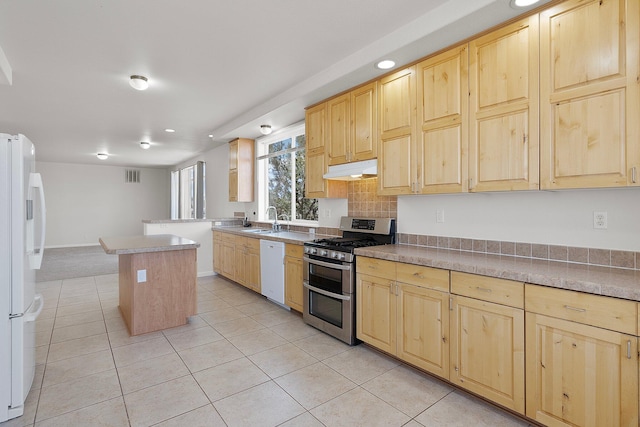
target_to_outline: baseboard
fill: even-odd
[[[217,275],[216,274],[214,271],[205,271],[203,272],[199,272],[197,273],[197,277],[205,277]]]

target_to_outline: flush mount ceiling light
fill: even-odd
[[[166,131],[164,132],[170,133],[174,133],[175,131],[174,129],[168,128],[164,130]]]
[[[139,75],[132,75],[130,76],[130,80],[129,82],[131,86],[132,87],[137,90],[146,90],[149,86],[147,78],[143,76]]]
[[[146,149],[145,150],[150,148],[150,143],[145,141],[141,142],[140,141],[140,145],[142,149]]]
[[[271,126],[269,125],[261,125],[260,127],[260,131],[263,135],[267,135],[271,134],[272,130]]]
[[[395,62],[391,60],[382,60],[376,64],[376,67],[379,69],[385,70],[393,68],[395,66]]]
[[[101,160],[105,160],[108,159],[108,154],[106,153],[98,153],[97,156],[97,158]]]
[[[530,6],[535,4],[539,2],[539,0],[511,0],[510,4],[512,8],[522,8]]]

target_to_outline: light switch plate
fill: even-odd
[[[139,283],[143,283],[147,281],[146,273],[146,269],[142,269],[144,270],[137,270],[137,282]]]

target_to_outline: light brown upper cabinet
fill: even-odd
[[[541,76],[541,189],[608,187],[639,185],[640,150],[639,41],[640,36],[639,15],[640,2],[619,0],[571,0],[544,11],[540,15],[541,49],[540,62]]]
[[[334,165],[357,161],[373,159],[377,157],[377,131],[376,127],[377,113],[376,81],[358,88],[350,92],[327,101],[327,119],[328,135],[327,142],[329,149],[329,165]]]
[[[229,143],[229,201],[238,202],[252,202],[254,197],[254,139],[237,138]]]
[[[467,44],[450,50],[417,64],[417,109],[418,129],[415,164],[416,193],[454,193],[467,191],[468,117],[468,53]]]
[[[412,165],[415,161],[416,127],[416,68],[413,66],[380,78],[378,88],[378,131],[379,139],[378,156],[378,194],[385,195],[410,194],[416,191],[417,186]]]
[[[307,198],[312,198],[347,197],[347,186],[345,181],[334,181],[324,180],[323,175],[328,171],[328,153],[325,147],[326,127],[326,117],[327,103],[323,103],[316,106],[306,109],[305,116],[306,148],[305,153],[306,160],[305,171],[305,194]]]
[[[534,15],[472,40],[469,45],[470,57],[469,77],[471,126],[469,141],[469,191],[533,190],[539,188],[539,45],[538,16]]]

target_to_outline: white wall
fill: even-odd
[[[37,162],[36,168],[42,175],[46,199],[47,216],[46,247],[97,245],[99,237],[135,235],[143,235],[142,219],[169,219],[169,195],[170,177],[167,169],[138,168],[141,172],[141,180],[139,184],[125,183],[125,167]]]
[[[206,164],[206,187],[205,191],[206,205],[206,218],[228,218],[233,217],[234,211],[245,211],[245,203],[229,202],[228,197],[229,176],[228,144],[223,144],[222,146],[216,147],[201,155],[195,157],[176,166],[171,170],[175,170],[192,165],[197,161],[204,161]]]
[[[418,234],[563,245],[620,250],[640,251],[640,188],[627,189],[606,189],[517,192],[446,195],[408,196],[398,197],[398,231],[402,233]],[[608,215],[608,229],[593,229],[593,211],[606,211]],[[436,210],[444,210],[444,223],[436,223]]]

